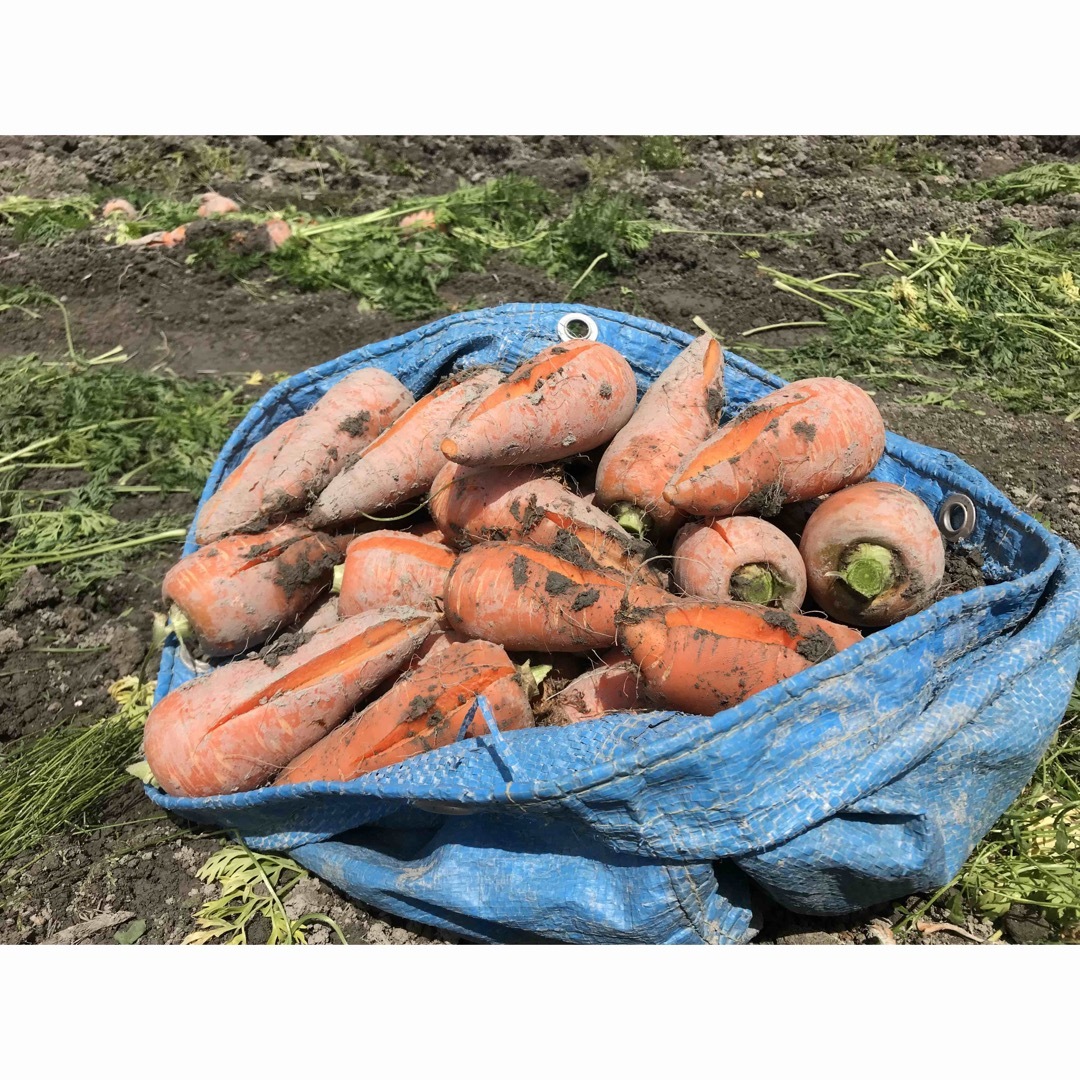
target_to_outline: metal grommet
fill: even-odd
[[[558,321],[557,328],[558,335],[561,341],[582,340],[597,340],[599,332],[596,322],[589,316],[583,313],[573,312],[565,315]]]
[[[976,520],[976,510],[971,498],[962,494],[952,494],[945,499],[938,512],[937,521],[942,535],[948,540],[962,540],[968,538],[974,531]]]

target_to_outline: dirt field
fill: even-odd
[[[1060,195],[1027,207],[949,199],[949,185],[1000,175],[1032,161],[1078,160],[1078,139],[1021,137],[940,139],[910,154],[887,141],[797,138],[687,139],[679,168],[643,167],[628,159],[628,141],[601,137],[301,139],[272,137],[199,140],[0,138],[0,195],[58,196],[137,186],[192,196],[210,185],[251,208],[298,206],[363,213],[406,195],[436,194],[512,173],[533,178],[556,192],[577,192],[600,173],[671,225],[714,232],[769,234],[755,238],[671,233],[657,236],[631,267],[586,300],[689,329],[697,315],[730,342],[754,326],[817,317],[814,307],[778,289],[754,268],[756,259],[802,277],[854,270],[926,234],[961,227],[984,235],[1008,217],[1039,228],[1080,223],[1080,195]],[[18,242],[0,227],[0,285],[33,284],[64,301],[79,348],[92,356],[121,344],[137,368],[188,376],[292,373],[430,321],[440,313],[410,320],[358,308],[356,298],[340,292],[254,289],[210,268],[187,266],[181,252],[127,250],[80,232],[52,246]],[[78,595],[46,572],[29,577],[14,591],[0,619],[0,743],[37,732],[74,715],[88,719],[108,713],[107,685],[138,668],[146,654],[161,578],[180,548],[164,545],[130,554],[121,577],[89,595]],[[142,943],[177,943],[193,929],[191,913],[210,892],[193,874],[221,840],[157,815],[134,780],[96,816],[106,830],[56,835],[40,859],[6,883],[0,902],[0,943],[38,943],[89,917],[125,910],[148,922]],[[986,399],[965,397],[961,410],[916,403],[921,388],[897,384],[877,390],[877,401],[892,431],[963,456],[1023,508],[1042,514],[1062,536],[1080,544],[1080,439],[1059,414],[1010,414]],[[445,309],[563,300],[567,286],[508,259],[494,260],[487,272],[459,274],[440,288]],[[441,941],[449,939],[365,908],[311,879],[290,895],[295,909],[329,913],[353,943]],[[813,940],[858,943],[877,940],[871,918],[889,918],[890,908],[843,921],[801,919],[767,906],[759,942],[809,935]],[[64,355],[64,324],[55,308],[33,318],[0,308],[0,354]],[[125,497],[114,512],[132,517],[195,508],[193,495]],[[29,651],[76,642],[98,652],[50,655]],[[804,330],[770,334],[769,345],[791,345]],[[86,941],[112,943],[115,927],[103,927]],[[934,943],[964,943],[964,938],[941,933]],[[802,243],[775,234],[810,234]]]

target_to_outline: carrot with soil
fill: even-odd
[[[677,533],[673,545],[673,578],[680,589],[688,596],[723,602],[734,600],[793,611],[800,610],[806,591],[806,571],[798,549],[777,527],[759,518],[738,516],[699,523],[688,523]]]
[[[836,620],[858,626],[873,627],[888,626],[923,609],[935,599],[945,572],[945,544],[932,514],[917,495],[892,483],[865,482],[831,496],[810,517],[801,536],[800,551],[806,565],[809,591],[815,603]]]
[[[616,639],[616,614],[628,588],[625,577],[599,567],[586,558],[573,562],[545,549],[524,543],[480,543],[458,557],[450,573],[445,598],[445,615],[452,627],[469,636],[497,642],[507,649],[524,651],[581,652],[613,646]]]
[[[267,470],[262,509],[266,514],[301,509],[323,490],[339,472],[414,403],[412,393],[392,375],[378,367],[366,367],[348,376],[333,386],[300,420]]]
[[[716,431],[725,399],[723,349],[713,336],[705,333],[680,352],[645,393],[630,419],[614,437],[600,461],[596,475],[596,501],[623,526],[641,535],[670,536],[686,517],[663,498],[663,490],[684,457],[689,454]]]
[[[611,712],[633,711],[642,705],[641,676],[635,665],[619,651],[607,655],[598,666],[580,676],[552,695],[546,698],[537,710],[539,724],[547,726],[563,726],[600,717]]]
[[[410,407],[327,485],[311,508],[310,519],[313,525],[324,526],[390,510],[418,495],[426,494],[440,469],[447,463],[440,445],[456,416],[472,402],[499,383],[501,376],[495,368],[477,368],[445,381]]]
[[[171,624],[181,638],[193,635],[208,657],[230,657],[261,644],[277,630],[290,625],[300,618],[320,594],[330,590],[334,566],[343,559],[339,541],[289,523],[263,533],[226,537],[179,560],[165,575],[161,592],[165,602],[172,605]]]
[[[773,516],[784,503],[801,501],[834,492],[865,479],[884,453],[886,427],[872,399],[864,390],[842,379],[823,377],[796,381],[770,393],[753,403],[682,461],[662,495],[674,507],[690,515],[722,517],[740,513]]]
[[[605,444],[631,418],[636,402],[636,380],[627,359],[608,346],[590,340],[551,346],[514,370],[506,380],[483,395],[456,418],[440,448],[449,460],[472,466],[545,463],[588,451]]]
[[[706,604],[683,601],[655,609],[632,607],[620,616],[620,637],[625,648],[641,672],[651,697],[675,709],[710,716],[818,663],[862,639],[857,631],[821,620],[739,603]]]
[[[381,607],[396,605],[428,609],[441,605],[448,575],[456,554],[442,544],[405,533],[379,529],[356,538],[348,545],[339,594],[339,612],[345,617]]]
[[[383,680],[398,673],[436,626],[432,613],[398,608],[355,616],[316,633],[288,655],[235,661],[179,686],[160,701],[147,718],[143,753],[155,778],[167,794],[190,797],[221,795],[256,789],[350,714],[357,704]]]
[[[447,642],[405,673],[386,693],[292,761],[274,781],[275,786],[314,781],[344,782],[377,768],[454,741],[477,695],[486,696],[501,731],[533,726],[528,689],[504,650],[491,642],[475,640],[462,643]],[[470,737],[488,734],[487,723],[478,709],[465,734]]]

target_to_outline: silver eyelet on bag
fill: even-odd
[[[565,315],[560,319],[557,325],[557,333],[561,341],[586,340],[597,341],[599,332],[596,322],[589,316],[583,313],[572,312]]]
[[[968,538],[974,531],[976,520],[976,510],[971,498],[962,494],[952,494],[945,499],[938,512],[937,521],[942,535],[948,540],[962,540]]]

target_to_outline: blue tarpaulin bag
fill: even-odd
[[[347,894],[384,911],[484,942],[739,943],[753,938],[750,881],[793,912],[823,915],[847,913],[945,884],[1029,780],[1061,720],[1080,665],[1080,552],[1018,510],[980,474],[950,454],[888,434],[886,453],[871,476],[917,492],[936,516],[953,495],[970,498],[975,527],[961,546],[982,550],[986,586],[950,597],[713,717],[664,712],[613,715],[563,728],[524,729],[464,740],[346,783],[311,783],[214,798],[174,798],[147,787],[153,802],[192,821],[237,832],[252,849],[282,851]],[[579,327],[628,357],[642,392],[694,336],[645,319],[596,308],[515,304],[452,316],[312,368],[279,384],[255,405],[227,442],[206,485],[204,502],[256,441],[314,404],[338,379],[368,364],[386,368],[418,397],[451,370],[494,362],[506,371]],[[784,381],[727,352],[725,419]],[[155,701],[194,675],[171,644],[163,652]],[[191,530],[184,553],[196,549]]]

